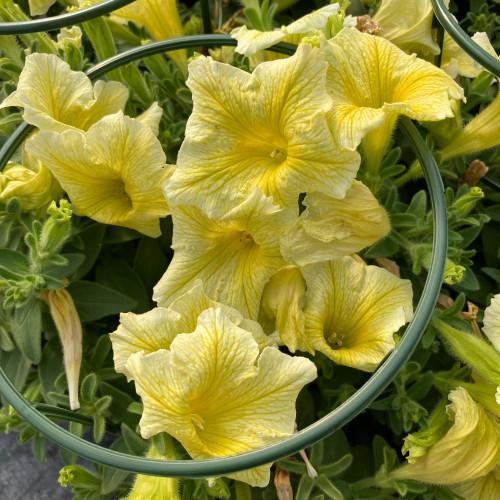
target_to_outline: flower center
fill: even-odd
[[[190,417],[193,424],[197,429],[204,430],[205,420],[199,415],[191,412]]]
[[[345,336],[344,334],[339,334],[335,332],[332,332],[326,339],[329,344],[332,348],[333,349],[337,349],[341,347],[342,347]]]
[[[240,234],[239,241],[244,244],[246,245],[254,242],[254,240],[252,236],[247,232],[246,231],[242,231]]]
[[[286,160],[287,156],[287,152],[286,149],[282,148],[275,147],[269,154],[270,157],[274,159],[282,161]]]
[[[132,201],[125,189],[125,185],[124,185],[123,181],[119,180],[117,181],[116,182],[116,188],[114,192],[114,194],[121,202],[126,204],[131,207],[132,207]]]

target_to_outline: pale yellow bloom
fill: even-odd
[[[124,313],[120,314],[120,324],[116,330],[110,334],[113,347],[115,370],[126,375],[129,380],[133,377],[127,369],[127,360],[134,354],[138,353],[149,354],[161,349],[169,349],[172,342],[176,336],[182,333],[192,333],[196,327],[198,316],[205,310],[212,307],[221,307],[224,313],[235,325],[250,331],[261,349],[268,345],[276,345],[276,341],[271,337],[265,335],[259,323],[245,318],[235,309],[217,302],[210,300],[203,290],[203,286],[200,280],[196,280],[192,289],[182,295],[167,308],[158,307],[144,314]]]
[[[449,393],[448,399],[452,402],[447,407],[448,416],[454,423],[449,430],[438,442],[428,449],[426,454],[415,463],[405,465],[393,471],[390,475],[395,479],[410,479],[439,484],[453,484],[478,478],[487,474],[500,464],[500,426],[497,420],[487,415],[480,405],[476,404],[464,388],[459,387]]]
[[[218,308],[205,310],[200,316],[194,333],[177,335],[168,350],[161,350],[145,356],[138,354],[131,357],[127,364],[135,379],[137,392],[143,400],[144,410],[140,423],[142,437],[148,438],[160,432],[167,432],[180,442],[189,454],[196,459],[226,456],[252,450],[276,442],[293,433],[295,418],[295,400],[302,387],[316,378],[316,369],[313,363],[302,357],[291,357],[272,347],[266,347],[259,356],[259,349],[251,333],[237,327]],[[266,486],[269,481],[270,464],[228,476],[255,486]]]
[[[307,285],[305,313],[306,317],[306,335],[313,347],[323,353],[337,363],[366,371],[373,371],[395,345],[393,334],[412,318],[412,291],[410,281],[398,278],[389,272],[376,266],[367,266],[348,256],[340,260],[308,265],[301,269]]]
[[[439,46],[433,38],[432,29],[432,24],[433,12],[430,0],[383,0],[377,12],[373,18],[380,26],[381,30],[379,35],[385,38],[406,52],[411,53],[416,53],[421,56],[425,56],[431,54],[437,55],[440,51]]]
[[[305,303],[305,296],[306,284],[299,267],[293,266],[288,266],[277,273],[269,280],[264,289],[261,301],[258,320],[266,333],[277,332],[280,338],[290,351],[294,352],[298,349],[314,353],[314,349],[305,335],[305,316],[303,310]]]
[[[78,48],[82,46],[81,38],[82,36],[82,32],[79,26],[74,26],[70,28],[63,27],[57,37],[57,44],[58,48],[64,49],[67,44],[71,44]]]
[[[158,41],[165,39],[184,36],[184,34],[177,9],[175,0],[138,0],[117,10],[113,14],[122,18],[136,22],[144,26],[153,38]],[[182,49],[167,53],[183,72],[186,70],[187,58],[186,50]]]
[[[500,352],[500,294],[496,294],[492,299],[489,307],[486,308],[484,314],[483,327],[483,331],[493,346]]]
[[[19,80],[17,89],[0,104],[0,108],[11,106],[16,106],[24,108],[23,119],[43,131],[63,132],[69,129],[76,129],[87,130],[100,119],[105,116],[123,110],[129,95],[128,89],[122,83],[98,81],[93,87],[88,77],[82,72],[71,70],[68,64],[52,54],[37,53],[28,56]]]
[[[332,110],[327,114],[331,129],[340,146],[355,149],[364,137],[363,143],[367,156],[367,162],[378,170],[378,165],[387,146],[396,123],[398,115],[402,114],[416,120],[437,121],[453,116],[450,99],[463,99],[463,90],[443,71],[427,62],[405,53],[389,41],[379,37],[366,34],[351,28],[344,28],[336,37],[328,41],[323,40],[322,47],[329,63],[329,69],[327,75],[327,89],[333,100]]]
[[[231,36],[238,41],[236,51],[247,56],[252,56],[257,52],[283,41],[292,42],[288,38],[300,35],[305,35],[315,30],[324,29],[327,24],[328,18],[338,12],[339,8],[339,3],[334,3],[321,8],[296,20],[289,25],[270,31],[248,30],[246,26],[239,27],[232,30]],[[296,44],[300,40],[294,40]]]
[[[441,68],[454,79],[459,75],[465,76],[471,78],[477,77],[483,70],[480,64],[473,59],[461,49],[459,45],[445,32],[443,46],[443,52],[441,62]],[[472,40],[493,56],[497,57],[496,53],[486,33],[479,32],[472,36]]]
[[[328,128],[325,116],[332,103],[325,90],[326,63],[320,51],[309,46],[300,46],[294,56],[261,64],[250,74],[231,66],[215,62],[211,58],[199,57],[190,63],[188,84],[193,94],[194,109],[187,123],[186,136],[178,156],[177,167],[165,190],[171,204],[195,205],[211,216],[217,217],[246,198],[258,187],[277,204],[298,210],[298,195],[303,192],[319,191],[335,198],[343,198],[351,185],[359,165],[359,156],[354,152],[339,150]]]
[[[159,142],[150,127],[126,116],[120,112],[102,119],[84,133],[74,130],[68,130],[60,134],[53,132],[40,132],[26,143],[26,149],[40,160],[53,174],[70,197],[76,214],[91,217],[99,222],[132,228],[152,237],[160,236],[159,218],[169,214],[168,207],[161,191],[161,184],[172,170],[165,167],[165,155]]]
[[[68,291],[64,288],[54,290],[44,289],[39,297],[49,306],[51,315],[57,329],[62,344],[65,370],[67,380],[70,404],[70,408],[73,410],[80,408],[78,397],[79,375],[82,356],[82,330],[81,323],[72,298]]]
[[[498,92],[496,98],[482,111],[473,118],[464,128],[461,132],[456,135],[453,139],[442,151],[442,159],[444,160],[490,148],[500,144],[500,92]]]
[[[57,0],[29,0],[29,8],[31,16],[37,16],[41,15],[46,14],[48,10]]]
[[[287,261],[301,266],[317,262],[336,259],[355,253],[370,245],[388,234],[390,230],[390,223],[387,213],[380,205],[369,189],[359,181],[355,181],[343,200],[337,200],[318,192],[314,192],[307,195],[303,203],[307,208],[300,216],[296,223],[286,232],[281,241],[281,248],[282,254]]]
[[[165,307],[192,287],[195,280],[201,279],[206,293],[213,300],[221,302],[237,309],[246,317],[256,320],[263,289],[270,277],[286,264],[280,253],[279,244],[279,235],[294,218],[293,211],[274,206],[271,198],[266,198],[262,192],[258,189],[240,205],[231,210],[219,219],[211,219],[195,206],[172,206],[174,256],[166,272],[154,289],[153,300],[157,301],[159,306]]]
[[[58,201],[61,197],[63,193],[62,188],[47,168],[34,158],[25,153],[23,156],[22,165],[12,162],[8,164],[0,174],[0,202],[5,204],[13,197],[17,198],[21,206],[22,210],[27,211],[36,210],[39,215],[45,215],[46,210],[52,201]]]
[[[454,493],[461,496],[466,500],[491,500],[500,498],[500,465],[499,465],[489,473],[475,479],[452,485],[450,488]]]

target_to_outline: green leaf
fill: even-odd
[[[295,500],[310,500],[311,494],[313,490],[315,485],[315,481],[308,476],[307,475],[303,475],[300,480],[296,495]]]
[[[90,359],[90,365],[96,370],[100,369],[103,365],[105,359],[110,351],[111,347],[111,342],[108,334],[104,334],[99,337],[94,348],[92,355]]]
[[[135,300],[137,305],[132,312],[143,313],[150,309],[150,301],[144,285],[139,277],[127,263],[124,259],[115,259],[105,266],[99,266],[96,271],[96,281],[125,295]]]
[[[160,279],[166,270],[168,263],[157,240],[149,238],[144,238],[140,241],[135,258],[133,268],[136,273],[144,284],[147,290],[148,296],[151,296],[153,287]]]
[[[1,325],[0,326],[0,351],[11,351],[15,349],[15,345],[7,329]]]
[[[52,392],[56,392],[55,380],[62,374],[64,369],[62,355],[62,348],[59,338],[55,337],[48,342],[43,350],[42,356],[37,371],[39,379],[41,383],[41,391],[46,401],[50,401],[48,394]]]
[[[316,485],[326,494],[333,500],[344,500],[344,496],[342,494],[330,481],[326,476],[320,475],[316,480]]]
[[[79,281],[71,284],[68,288],[69,293],[71,294],[81,321],[86,322],[94,321],[101,318],[111,315],[132,310],[137,305],[135,301],[116,291],[94,282],[84,281]]]
[[[129,406],[134,403],[134,399],[130,396],[112,385],[102,381],[100,381],[99,388],[102,394],[112,396],[112,401],[109,407],[110,413],[119,421],[125,423],[131,427],[135,427],[139,420],[139,416],[131,413],[127,411]]]
[[[12,271],[19,272],[29,272],[30,268],[29,262],[27,258],[22,254],[16,251],[3,248],[0,248],[0,261],[2,264],[2,266]]]
[[[493,268],[486,267],[482,268],[482,271],[491,278],[498,284],[500,284],[500,270]]]
[[[432,387],[434,378],[434,372],[428,371],[416,382],[407,390],[408,397],[416,401],[423,399],[428,393]]]
[[[95,442],[98,443],[101,441],[104,436],[105,431],[106,427],[106,422],[105,418],[101,415],[96,413],[93,417],[93,434]]]
[[[98,385],[98,381],[97,377],[95,373],[90,373],[82,380],[80,388],[81,397],[83,401],[92,401],[95,397]]]
[[[130,472],[121,470],[106,466],[102,466],[102,482],[101,489],[100,493],[104,495],[113,492],[121,483],[125,481],[130,474]],[[123,439],[124,438],[119,438],[109,447],[113,450],[126,453],[127,451],[127,447]]]
[[[102,413],[108,409],[112,402],[112,397],[108,395],[106,395],[97,400],[94,404],[95,409],[100,413]]]
[[[333,477],[339,475],[349,468],[353,461],[353,454],[346,454],[346,455],[334,463],[324,466],[320,467],[318,470],[319,473],[327,477]]]
[[[42,323],[40,301],[35,298],[31,298],[25,305],[15,309],[11,325],[13,336],[16,344],[26,358],[34,364],[39,364],[41,357],[41,339]]]
[[[365,258],[373,258],[390,257],[394,255],[399,250],[399,246],[394,240],[389,237],[387,237],[381,240],[380,240],[368,250],[365,254]]]
[[[85,256],[84,262],[79,266],[77,271],[73,277],[73,280],[78,280],[85,276],[92,268],[102,248],[103,239],[106,231],[106,225],[97,223],[78,235],[78,240],[83,244],[83,252]],[[76,249],[76,242],[72,242]]]
[[[45,460],[45,454],[46,450],[45,443],[45,436],[37,431],[33,437],[32,446],[32,451],[33,455],[37,461],[41,464],[43,464]]]
[[[10,352],[0,352],[0,359],[1,365],[6,375],[17,390],[21,391],[24,386],[31,367],[30,361],[22,354],[20,350],[16,349]]]
[[[406,212],[406,213],[415,215],[416,217],[421,218],[425,217],[427,206],[427,195],[425,191],[421,190],[414,195],[410,204]]]
[[[60,255],[67,261],[61,265],[55,263],[51,263],[47,265],[42,268],[42,273],[50,276],[57,279],[70,278],[76,272],[86,259],[85,255],[81,253],[69,253]]]
[[[148,449],[148,442],[143,439],[126,424],[121,425],[122,436],[124,441],[128,448],[130,453],[139,456],[144,456]]]

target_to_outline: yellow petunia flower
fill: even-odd
[[[263,292],[259,312],[258,321],[263,327],[265,332],[270,334],[276,332],[291,352],[295,352],[297,349],[314,353],[314,349],[305,334],[305,316],[303,310],[305,299],[306,284],[299,267],[293,266],[288,266],[277,273],[268,281]]]
[[[129,95],[128,89],[122,83],[98,81],[93,87],[88,77],[82,72],[71,70],[68,64],[52,54],[36,53],[28,56],[19,80],[17,89],[0,104],[0,108],[15,106],[24,108],[23,119],[28,123],[35,126],[44,131],[64,132],[69,129],[87,130],[100,119],[105,116],[123,110]]]
[[[0,174],[0,202],[5,204],[12,198],[17,198],[23,211],[29,211],[36,210],[40,216],[45,215],[47,209],[52,201],[57,201],[61,198],[63,191],[60,185],[47,168],[34,158],[23,151],[22,165],[10,161]]]
[[[405,465],[391,472],[391,476],[395,479],[409,479],[438,484],[453,484],[478,478],[489,473],[500,464],[500,426],[497,420],[488,416],[480,405],[476,404],[464,388],[459,387],[449,393],[451,403],[446,410],[453,424],[449,430],[438,442],[428,449],[426,454],[414,463]]]
[[[68,130],[60,134],[53,132],[40,132],[26,143],[26,149],[40,160],[53,174],[67,193],[73,205],[74,211],[77,215],[85,215],[99,222],[132,228],[152,237],[160,236],[159,218],[169,214],[169,209],[161,191],[161,184],[171,172],[171,168],[165,168],[165,155],[159,142],[150,127],[126,116],[120,112],[102,119],[84,133],[74,130]]]
[[[113,12],[113,14],[119,17],[136,22],[144,26],[153,38],[158,41],[170,38],[181,37],[184,33],[177,9],[175,0],[138,0]],[[186,49],[184,49],[169,52],[169,56],[184,73],[186,71],[187,59]]]
[[[385,38],[404,51],[410,53],[416,53],[420,56],[436,55],[440,53],[440,49],[433,37],[432,28],[433,10],[430,0],[382,0],[381,4],[376,14],[374,15],[373,20],[379,24],[381,29],[379,35]]]
[[[218,308],[203,311],[198,320],[198,325],[194,333],[178,335],[167,350],[161,350],[145,356],[135,355],[130,358],[128,367],[135,379],[137,392],[143,400],[144,410],[140,423],[142,437],[148,438],[160,432],[167,432],[180,442],[191,456],[196,459],[226,456],[248,451],[276,442],[293,433],[295,418],[295,400],[302,387],[316,378],[316,368],[312,362],[302,357],[291,357],[272,347],[266,347],[259,356],[259,349],[251,333],[237,327]],[[269,481],[270,464],[228,476],[255,486],[266,486]]]
[[[436,121],[453,116],[450,99],[463,99],[463,90],[442,70],[423,60],[408,55],[390,42],[382,38],[366,34],[351,28],[344,28],[336,37],[328,41],[322,40],[322,48],[326,55],[329,66],[327,77],[327,89],[333,100],[332,108],[328,115],[331,130],[340,146],[355,149],[362,140],[366,155],[367,168],[369,173],[376,175],[382,157],[387,147],[396,124],[397,117],[402,114],[418,120]]]
[[[496,294],[492,299],[489,307],[486,308],[484,312],[483,328],[483,332],[487,337],[496,350],[500,352],[500,294]]]
[[[165,190],[171,204],[195,205],[210,216],[217,217],[246,198],[258,187],[277,204],[298,211],[298,197],[301,192],[319,191],[335,198],[343,198],[353,181],[359,166],[359,156],[354,152],[339,150],[328,128],[325,116],[332,103],[325,90],[326,63],[320,51],[309,46],[300,46],[295,55],[289,58],[263,63],[251,74],[205,57],[199,57],[190,63],[188,84],[193,94],[194,107],[186,128],[186,136],[178,155],[177,167]]]
[[[334,3],[312,12],[298,19],[289,25],[270,31],[248,30],[246,26],[239,27],[232,30],[231,36],[238,41],[236,52],[249,56],[253,55],[257,52],[270,47],[282,41],[293,43],[298,43],[303,36],[315,30],[320,30],[325,28],[329,17],[337,13],[339,9],[339,3]]]
[[[287,261],[301,266],[317,262],[337,259],[353,254],[374,243],[389,233],[390,229],[389,217],[368,188],[359,181],[355,181],[343,200],[337,200],[318,192],[314,192],[307,195],[303,203],[307,208],[300,216],[295,224],[286,232],[281,241],[281,248],[282,254]]]
[[[172,342],[176,336],[182,333],[192,333],[195,329],[199,315],[207,308],[220,307],[226,316],[236,325],[252,333],[260,349],[277,344],[274,338],[266,336],[259,323],[245,318],[235,309],[217,302],[210,300],[203,290],[203,286],[201,280],[196,280],[193,288],[174,301],[168,308],[158,307],[144,314],[124,313],[120,314],[120,324],[115,332],[109,333],[113,348],[115,370],[126,375],[129,380],[133,377],[127,369],[127,361],[134,354],[139,353],[148,354],[163,349],[169,349]]]
[[[453,485],[450,488],[453,492],[466,500],[491,500],[500,498],[500,465],[499,465],[489,473],[472,480],[467,481]]]
[[[293,211],[274,206],[271,198],[266,198],[262,192],[258,189],[240,205],[231,210],[219,219],[212,219],[194,206],[172,206],[174,256],[166,272],[154,289],[153,300],[157,301],[159,306],[166,307],[175,299],[191,288],[196,279],[201,279],[206,293],[210,298],[235,308],[248,318],[256,321],[263,288],[270,277],[286,264],[280,253],[279,244],[279,235],[294,218]]]
[[[304,266],[302,272],[307,285],[305,313],[306,317],[306,335],[313,347],[323,353],[337,363],[366,371],[373,371],[395,345],[393,334],[412,318],[412,296],[411,281],[398,278],[389,272],[376,266],[367,266],[348,256],[343,259]]]

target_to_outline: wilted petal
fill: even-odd
[[[277,441],[293,433],[295,417],[295,400],[302,387],[316,377],[316,367],[308,360],[301,357],[290,357],[271,347],[266,347],[260,356],[257,345],[251,334],[237,327],[218,309],[209,309],[200,316],[195,333],[177,336],[169,350],[162,350],[146,356],[134,355],[129,361],[129,367],[136,381],[136,390],[143,400],[144,412],[140,423],[142,436],[147,438],[160,432],[167,432],[180,442],[194,459],[225,456],[252,450]],[[256,486],[265,486],[269,480],[269,464],[229,476]]]
[[[317,262],[338,259],[357,252],[368,246],[372,245],[378,240],[388,234],[390,230],[390,222],[386,212],[368,188],[359,181],[355,181],[343,200],[337,200],[317,192],[308,194],[303,203],[307,208],[300,216],[296,224],[291,227],[282,238],[281,245],[282,254],[287,261],[301,266]]]
[[[392,472],[391,476],[396,479],[414,479],[420,481],[441,484],[452,484],[478,478],[490,472],[500,463],[500,427],[498,423],[487,416],[482,407],[474,402],[465,389],[459,387],[449,393],[449,399],[452,403],[447,407],[448,415],[454,422],[450,430],[415,463],[407,464]]]
[[[299,193],[319,191],[335,198],[343,198],[351,184],[359,166],[359,156],[354,152],[340,151],[334,142],[326,122],[325,113],[332,103],[324,90],[326,65],[320,51],[309,46],[300,46],[293,57],[260,64],[252,75],[232,66],[215,62],[210,58],[198,57],[191,63],[188,84],[193,93],[194,108],[186,129],[186,137],[179,153],[177,167],[165,190],[171,203],[196,205],[209,215],[216,217],[243,200],[258,187],[277,204],[297,210]]]
[[[397,115],[402,114],[418,120],[434,121],[453,116],[450,99],[463,99],[463,91],[445,72],[429,63],[418,58],[414,55],[410,56],[385,39],[360,32],[352,28],[345,28],[334,38],[321,44],[330,66],[327,75],[327,89],[333,100],[332,108],[328,115],[330,126],[340,146],[355,149],[366,133],[382,126],[386,121],[391,122],[380,141],[387,142],[395,125]]]
[[[486,308],[484,313],[483,328],[484,333],[495,348],[500,352],[500,294],[496,294],[492,299],[489,307]]]
[[[306,335],[313,346],[337,363],[372,372],[395,345],[392,335],[412,317],[412,293],[410,281],[398,278],[384,269],[374,266],[368,266],[356,261],[351,257],[345,257],[340,260],[308,265],[301,269],[307,285],[305,315],[306,313]]]
[[[25,65],[19,79],[17,90],[1,103],[0,108],[11,106],[24,107],[23,119],[41,130],[46,131],[62,132],[69,129],[79,129],[86,130],[104,116],[117,112],[123,109],[128,98],[129,91],[124,85],[118,82],[108,82],[98,81],[93,88],[89,78],[82,72],[71,70],[68,64],[52,54],[38,53],[27,56]]]
[[[201,279],[206,293],[212,299],[235,308],[248,319],[256,319],[263,289],[269,278],[285,265],[279,249],[279,235],[294,218],[293,211],[285,209],[281,210],[272,203],[272,198],[266,198],[260,190],[256,190],[247,200],[226,214],[220,219],[212,219],[194,206],[174,206],[172,214],[174,225],[173,242],[174,256],[166,272],[154,289],[153,300],[157,301],[159,306],[166,307],[175,299],[193,286],[195,280]]]
[[[161,184],[172,171],[165,167],[165,155],[159,142],[149,127],[119,113],[103,118],[85,133],[74,130],[68,130],[60,134],[53,132],[40,132],[27,142],[26,149],[41,161],[53,174],[70,197],[75,213],[93,218],[99,222],[128,227],[139,231],[154,238],[160,234],[159,218],[169,214],[168,207],[161,191]]]

